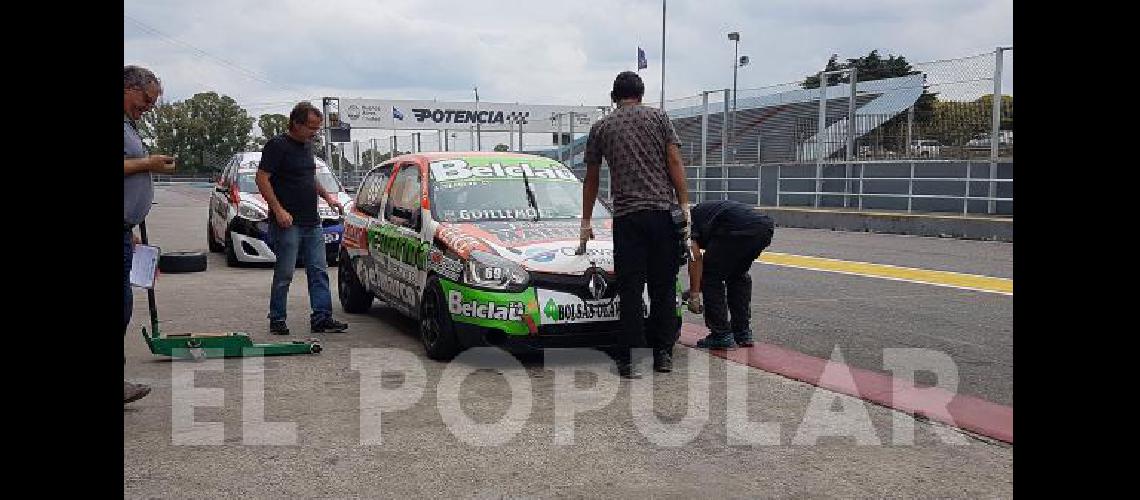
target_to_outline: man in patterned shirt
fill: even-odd
[[[679,205],[684,211],[687,231],[689,226],[688,195],[677,135],[668,117],[663,111],[641,105],[645,85],[636,73],[626,70],[616,77],[610,96],[617,109],[591,127],[585,153],[586,171],[581,229],[582,242],[592,238],[591,218],[598,191],[600,166],[603,159],[608,163],[614,212],[613,235],[619,299],[623,309],[620,320],[623,332],[615,358],[620,376],[627,378],[640,378],[629,350],[647,345],[653,349],[654,371],[669,372],[672,368],[672,351],[679,334],[680,320],[675,314],[675,285],[680,265],[675,250],[677,235],[669,208]],[[648,283],[650,315],[647,323],[637,308]]]

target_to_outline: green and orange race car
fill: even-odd
[[[541,156],[514,153],[442,152],[401,155],[371,169],[363,178],[354,199],[346,206],[344,235],[338,256],[338,296],[346,313],[367,313],[375,298],[418,321],[423,343],[430,358],[446,360],[468,347],[487,345],[525,348],[603,346],[616,343],[621,307],[615,286],[611,212],[599,201],[591,212],[595,239],[589,241],[584,255],[576,255],[582,210],[582,184],[564,164]],[[643,315],[648,315],[648,299],[642,296]],[[681,300],[678,281],[677,312],[679,317]]]

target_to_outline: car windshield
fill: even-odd
[[[440,222],[451,222],[485,220],[534,220],[536,213],[527,198],[526,183],[533,191],[539,220],[552,220],[581,219],[583,184],[564,166],[552,160],[483,157],[464,160],[448,160],[433,162],[431,166],[431,204],[433,216]],[[595,219],[611,218],[610,213],[600,202],[596,202],[591,216]]]
[[[249,193],[259,193],[260,191],[256,185],[255,178],[255,171],[251,170],[249,171],[241,171],[237,176],[237,184],[240,192]],[[318,169],[316,177],[325,190],[332,194],[341,190],[340,185],[329,170]]]

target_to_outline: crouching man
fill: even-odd
[[[688,306],[691,312],[703,315],[710,334],[696,343],[699,348],[729,349],[737,346],[748,347],[754,345],[753,334],[750,325],[750,307],[752,288],[750,273],[751,265],[770,244],[774,233],[774,222],[750,205],[730,200],[715,200],[698,203],[691,211],[692,229],[690,242],[693,258],[689,263],[690,291]]]

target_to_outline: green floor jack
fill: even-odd
[[[142,335],[153,354],[198,360],[208,358],[305,354],[317,354],[323,350],[319,339],[313,338],[297,341],[269,343],[253,343],[247,333],[241,332],[217,333],[194,333],[168,334],[163,336],[160,332],[153,287],[147,289],[151,326],[151,331],[149,336],[145,325],[142,329]],[[142,244],[148,244],[145,222],[139,224]]]

